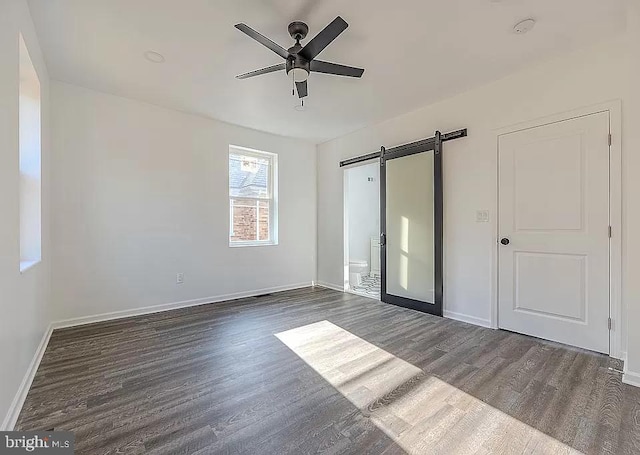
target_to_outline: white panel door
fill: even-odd
[[[609,353],[609,155],[609,113],[603,112],[503,135],[499,140],[499,327],[604,353]]]

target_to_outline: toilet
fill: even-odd
[[[357,286],[361,284],[362,280],[362,276],[368,274],[368,262],[365,260],[354,260],[349,262],[349,280],[350,286]]]

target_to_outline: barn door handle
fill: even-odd
[[[509,239],[505,237],[504,239],[503,237],[500,241],[501,244],[507,246],[505,245],[509,245],[510,241]]]

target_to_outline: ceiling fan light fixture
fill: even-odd
[[[303,68],[292,68],[291,71],[294,82],[303,82],[307,80],[309,76],[309,71]]]

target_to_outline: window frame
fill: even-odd
[[[227,160],[227,185],[228,207],[229,212],[228,221],[228,244],[230,248],[243,247],[272,246],[278,246],[278,156],[274,153],[230,144]],[[267,197],[235,197],[231,195],[230,180],[230,164],[232,155],[237,156],[244,156],[261,159],[265,159],[269,161],[269,170],[267,180]],[[257,215],[259,219],[259,204],[262,200],[268,202],[269,210],[269,240],[232,240],[231,238],[234,233],[233,228],[233,199],[243,199],[255,201],[258,211]]]

